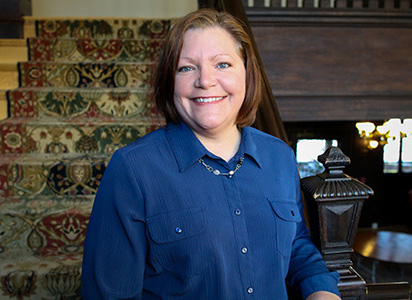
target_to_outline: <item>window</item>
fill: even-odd
[[[298,139],[296,146],[296,155],[298,166],[299,171],[301,178],[302,178],[318,174],[323,172],[324,168],[322,164],[318,162],[317,158],[326,151],[329,147],[333,146],[338,147],[338,141],[334,139]]]
[[[383,156],[384,164],[384,173],[390,174],[393,173],[412,173],[412,136],[411,132],[412,124],[412,119],[405,119],[402,123],[398,122],[402,126],[397,136],[388,139],[388,143],[384,146],[383,150],[384,152]]]

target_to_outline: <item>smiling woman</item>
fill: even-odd
[[[340,300],[337,285],[339,274],[328,270],[320,254],[311,241],[303,217],[299,177],[293,152],[284,142],[248,126],[253,122],[260,99],[260,75],[250,39],[242,28],[242,24],[229,14],[208,10],[199,10],[178,21],[170,31],[159,59],[153,82],[153,96],[159,109],[167,120],[166,126],[115,152],[107,168],[97,194],[88,228],[83,262],[82,295],[84,299],[223,299],[287,299],[287,284],[298,289],[304,299]]]
[[[236,125],[237,116],[245,97],[246,74],[243,59],[238,51],[237,43],[231,35],[223,29],[218,27],[213,27],[202,29],[191,29],[186,32],[175,79],[174,103],[180,117],[192,130],[197,137],[206,147],[209,151],[229,161],[237,151],[240,141],[240,133]],[[213,143],[207,143],[211,139],[223,139],[226,147],[213,147]]]

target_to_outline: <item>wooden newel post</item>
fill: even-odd
[[[313,240],[321,252],[329,268],[338,271],[341,277],[339,287],[343,299],[366,299],[366,288],[364,280],[360,277],[352,267],[353,264],[350,258],[353,251],[352,247],[354,240],[358,224],[363,203],[374,192],[371,188],[355,179],[343,173],[343,169],[350,164],[350,160],[338,147],[331,147],[322,155],[318,156],[318,161],[322,163],[325,168],[324,172],[315,176],[306,177],[301,180],[301,185],[308,214],[309,226]]]

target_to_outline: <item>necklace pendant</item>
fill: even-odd
[[[221,172],[219,170],[215,169],[214,171],[213,169],[213,174],[216,175],[220,175]]]

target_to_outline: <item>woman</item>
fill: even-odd
[[[260,97],[260,73],[250,40],[239,22],[229,15],[209,10],[200,10],[185,17],[176,24],[169,33],[154,76],[154,98],[159,109],[166,118],[166,126],[117,151],[109,164],[97,194],[87,233],[83,265],[82,294],[84,299],[223,299],[287,299],[286,283],[299,289],[304,299],[339,299],[337,287],[338,275],[327,269],[319,253],[311,242],[302,218],[299,178],[292,150],[282,141],[246,126],[253,122]]]

